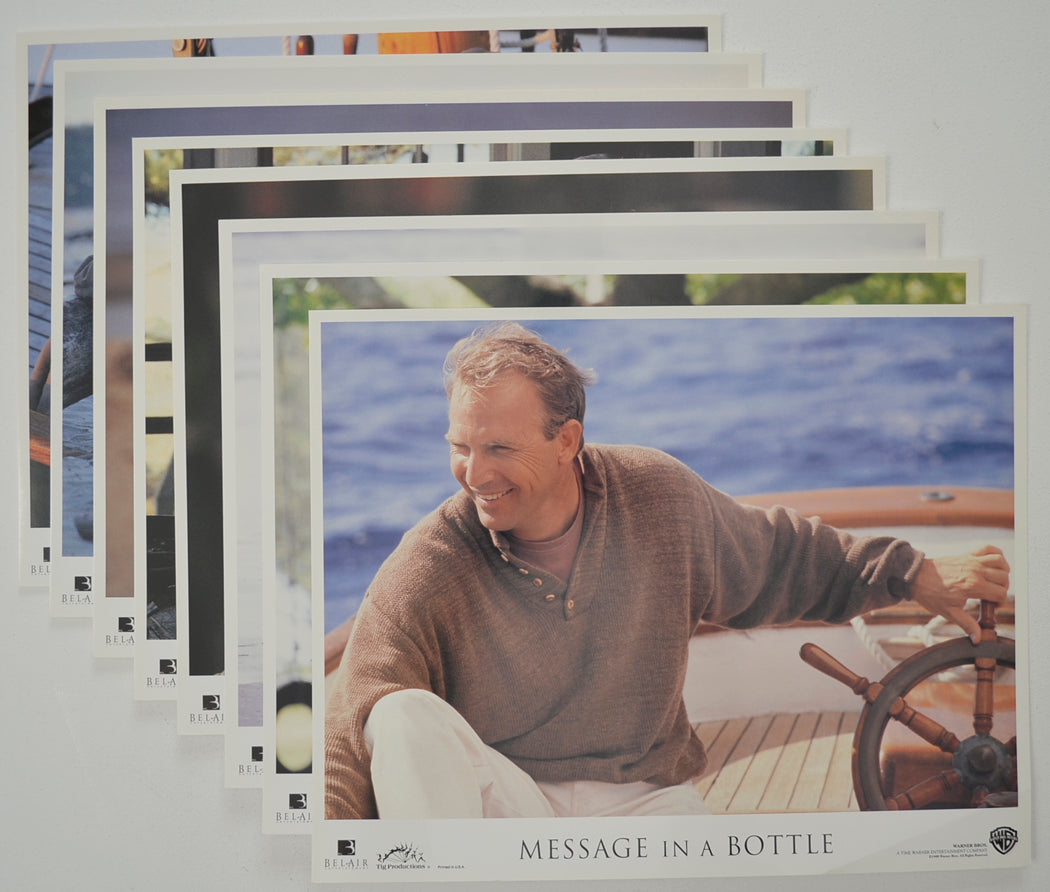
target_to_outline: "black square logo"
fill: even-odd
[[[251,746],[251,762],[263,762],[263,748],[261,745]]]
[[[87,592],[92,591],[92,576],[74,576],[74,590],[80,592]]]
[[[289,795],[289,808],[293,810],[305,810],[307,807],[307,794],[301,793],[293,793]]]
[[[206,694],[202,696],[202,709],[206,711],[218,711],[220,708],[220,695],[214,694]]]
[[[351,840],[341,839],[337,841],[337,852],[339,856],[352,857],[356,855],[356,840]]]
[[[119,632],[124,633],[133,633],[135,625],[134,617],[118,617],[117,627]]]
[[[177,664],[177,660],[168,658],[168,659],[159,659],[158,669],[160,675],[172,675],[176,674]]]

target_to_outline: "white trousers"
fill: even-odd
[[[646,782],[620,784],[592,781],[538,782],[497,751],[485,745],[463,717],[445,701],[430,692],[407,689],[388,694],[375,705],[365,726],[365,738],[372,755],[371,774],[380,818],[408,819],[439,818],[603,816],[709,814],[702,798],[691,782],[665,788]]]

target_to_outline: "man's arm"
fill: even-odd
[[[967,599],[985,600],[998,604],[1006,602],[1010,568],[1001,550],[989,544],[969,554],[929,559],[925,559],[909,590],[908,597],[930,611],[943,616],[963,629],[975,644],[979,643],[981,631],[978,621],[964,610]]]
[[[332,690],[325,705],[325,815],[332,819],[377,818],[370,771],[371,757],[364,739],[364,726],[374,704],[388,693],[406,688],[435,689],[426,657],[420,649],[417,641],[377,608],[371,598],[366,597],[354,623],[342,660],[332,679]]]

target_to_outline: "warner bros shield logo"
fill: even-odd
[[[1002,826],[991,831],[990,836],[990,843],[999,853],[1004,855],[1010,852],[1018,842],[1019,836],[1017,831],[1013,828]]]

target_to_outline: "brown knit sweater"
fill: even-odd
[[[783,508],[766,510],[744,505],[709,486],[686,466],[658,451],[636,447],[588,446],[582,454],[585,515],[581,541],[569,585],[511,556],[504,538],[485,529],[464,493],[454,495],[412,529],[380,569],[360,609],[326,708],[325,811],[328,818],[376,817],[362,728],[376,700],[402,687],[431,690],[454,706],[485,741],[538,780],[679,783],[700,774],[707,763],[703,747],[691,730],[682,697],[689,639],[700,620],[741,628],[807,619],[840,622],[903,597],[924,557],[906,543],[888,538],[856,538]]]

